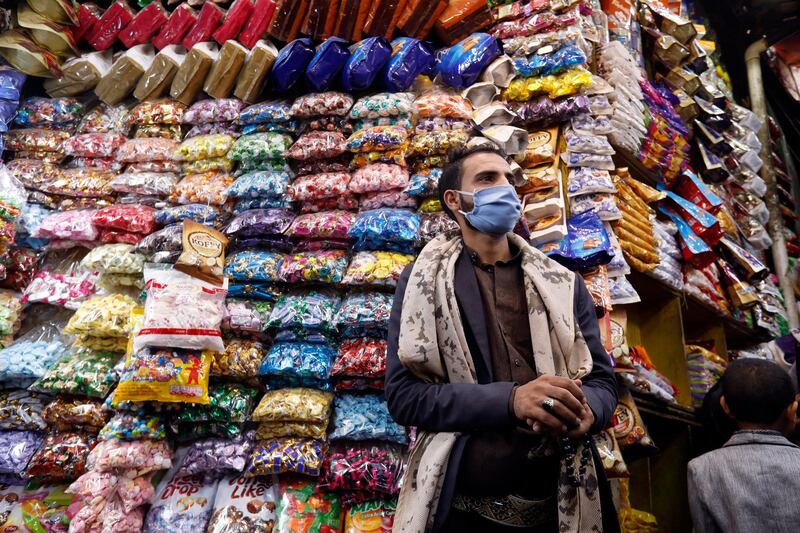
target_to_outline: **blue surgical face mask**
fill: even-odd
[[[483,233],[495,235],[503,235],[513,230],[521,215],[521,204],[513,186],[509,184],[494,186],[479,190],[473,193],[462,191],[455,191],[461,194],[473,196],[473,209],[469,212],[459,211],[475,229]]]

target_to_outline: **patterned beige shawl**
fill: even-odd
[[[439,235],[423,249],[413,267],[403,299],[398,353],[400,361],[418,377],[430,383],[476,383],[476,373],[466,340],[454,288],[455,266],[463,246],[461,236]],[[537,373],[580,378],[590,373],[592,366],[591,354],[574,319],[574,273],[555,263],[518,236],[509,233],[509,238],[522,252],[522,263]],[[407,472],[399,498],[393,531],[403,533],[424,533],[432,528],[451,450],[460,433],[432,433],[420,431],[415,446],[410,454]],[[566,463],[562,461],[558,493],[559,527],[562,533],[602,532],[598,485],[593,460],[587,467],[583,485],[577,489],[566,482]],[[580,447],[576,456],[576,463],[580,456]]]

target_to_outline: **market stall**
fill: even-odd
[[[389,531],[414,431],[393,421],[383,395],[389,317],[397,279],[428,241],[458,227],[441,208],[436,185],[453,152],[478,143],[496,143],[512,158],[523,217],[514,231],[585,279],[621,387],[613,424],[595,438],[608,477],[613,479],[623,531],[688,531],[685,465],[699,449],[697,408],[733,356],[773,357],[762,343],[789,332],[790,317],[773,275],[759,133],[765,127],[777,142],[781,132],[735,100],[699,19],[691,21],[674,3],[535,0],[529,2],[302,0],[74,3],[20,1],[14,26],[0,34],[0,123],[4,164],[0,171],[0,246],[0,531],[296,532]],[[771,157],[789,256],[798,256],[791,168],[775,153]]]

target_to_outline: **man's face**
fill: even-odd
[[[462,164],[462,175],[461,191],[473,193],[486,188],[501,185],[509,185],[513,180],[513,174],[509,163],[500,155],[492,153],[477,153],[467,157]],[[464,217],[458,211],[471,212],[474,204],[472,196],[461,194],[453,190],[447,190],[444,195],[446,204],[461,222]]]

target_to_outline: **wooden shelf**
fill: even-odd
[[[634,390],[631,391],[638,409],[643,414],[665,420],[686,424],[697,427],[702,427],[694,408],[675,403],[667,403],[660,401]]]

